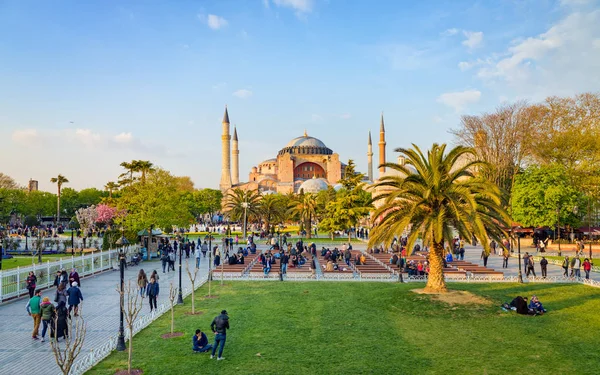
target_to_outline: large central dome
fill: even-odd
[[[280,155],[285,153],[296,154],[314,154],[331,155],[333,152],[320,140],[316,138],[308,136],[305,131],[305,133],[303,136],[294,138],[282,149],[279,152]]]

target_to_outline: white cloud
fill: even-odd
[[[461,111],[469,104],[478,102],[481,96],[481,92],[474,89],[473,89],[463,91],[459,92],[451,92],[440,95],[437,99],[438,102],[452,108],[457,112]]]
[[[462,44],[470,49],[474,49],[482,45],[483,39],[483,32],[476,32],[464,30],[463,34],[466,38],[462,43]]]
[[[214,30],[218,30],[227,26],[228,25],[228,21],[222,17],[216,15],[210,14],[206,15],[202,14],[198,14],[197,16],[199,20],[206,24],[208,27]]]
[[[441,36],[446,37],[452,36],[458,33],[459,31],[459,29],[455,28],[451,28],[444,31],[445,32],[440,33]]]
[[[468,62],[459,62],[458,66],[461,71],[465,71],[471,69],[473,65],[472,63]]]
[[[344,119],[350,119],[352,117],[351,114],[347,113],[345,113],[339,116],[341,117],[339,118]]]
[[[267,8],[271,7],[270,6],[271,1],[275,6],[280,7],[290,8],[294,10],[299,14],[304,13],[308,13],[312,11],[313,1],[311,0],[263,0],[263,5]]]
[[[600,79],[597,73],[600,68],[600,48],[594,48],[600,45],[600,10],[589,12],[573,12],[539,35],[515,40],[507,50],[486,60],[486,64],[478,70],[477,76],[490,84],[508,84],[513,89],[517,89],[517,95],[526,96],[535,96],[535,100],[550,95],[571,95],[577,92],[597,90],[600,84]]]
[[[591,3],[595,1],[596,0],[560,0],[560,4],[563,6],[577,6],[586,5]]]
[[[99,133],[94,133],[89,129],[76,129],[74,134],[76,139],[80,142],[89,147],[94,147],[103,142],[102,138]]]
[[[324,119],[321,115],[317,114],[312,114],[311,117],[311,121],[314,122],[322,122]]]
[[[236,91],[235,91],[232,95],[242,99],[245,99],[251,97],[253,94],[253,92],[249,90],[245,89],[240,89]]]
[[[113,137],[114,141],[118,143],[129,143],[131,142],[133,137],[131,132],[123,132]]]

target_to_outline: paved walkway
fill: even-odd
[[[508,269],[502,269],[503,257],[495,255],[489,255],[487,267],[498,271],[502,271],[506,277],[514,276],[518,276],[518,257],[511,257],[508,262]],[[476,264],[483,265],[483,261],[481,258],[482,247],[465,246],[465,260]],[[556,265],[548,264],[547,273],[549,277],[560,277],[563,275],[563,271],[562,267]],[[541,269],[538,261],[536,260],[534,267],[535,272],[537,277],[541,277]],[[600,273],[596,272],[591,272],[589,278],[600,282]],[[521,254],[522,258],[527,252],[535,256],[535,248],[533,252],[529,251],[531,249],[525,249],[521,248]],[[526,276],[526,271],[522,263],[522,274],[525,281]],[[581,274],[584,278],[585,274],[581,267]]]
[[[31,339],[31,332],[33,328],[32,318],[28,316],[25,307],[28,299],[20,299],[0,306],[0,375],[32,374],[42,372],[48,374],[59,374],[60,370],[56,364],[48,338],[50,334],[48,331],[45,343]],[[119,294],[115,291],[119,284],[119,271],[109,271],[95,276],[83,279],[81,288],[84,299],[81,305],[87,326],[87,333],[80,357],[103,344],[112,336],[118,332],[119,320]],[[162,268],[159,261],[142,262],[139,266],[129,266],[125,273],[126,281],[131,280],[137,287],[137,276],[140,269],[144,269],[149,277],[155,268],[159,274],[160,293],[158,299],[158,304],[168,301],[169,287],[170,281],[178,286],[178,272],[162,273]],[[208,273],[208,257],[202,259],[198,280]],[[184,288],[190,285],[183,258],[182,283]],[[141,315],[149,313],[149,306],[146,298]],[[54,288],[48,291],[44,291],[43,295],[54,299]],[[195,267],[195,258],[190,257],[190,268]]]

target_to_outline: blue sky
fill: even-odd
[[[322,140],[345,161],[351,158],[366,172],[366,134],[371,129],[376,143],[380,112],[384,111],[387,132],[388,160],[395,158],[393,148],[417,144],[426,148],[434,142],[453,142],[448,130],[459,125],[460,115],[490,111],[504,101],[523,99],[538,101],[550,95],[568,95],[600,88],[600,9],[597,0],[534,1],[443,1],[273,0],[219,1],[61,1],[45,2],[0,0],[0,104],[1,170],[24,184],[30,178],[38,179],[42,190],[55,190],[48,180],[59,173],[66,175],[74,188],[101,187],[121,174],[120,161],[145,158],[179,175],[190,175],[198,187],[218,187],[220,172],[220,123],[226,103],[240,138],[240,179],[245,180],[252,165],[274,156],[289,140],[305,132]]]

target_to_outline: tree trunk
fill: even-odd
[[[61,190],[59,185],[58,189],[57,202],[57,221],[56,225],[58,226],[58,225],[60,221],[60,204]]]
[[[132,345],[133,329],[133,325],[131,325],[129,326],[130,332],[129,338],[128,353],[128,374],[131,374],[132,360]]]
[[[447,292],[446,284],[443,273],[443,262],[442,258],[444,255],[444,249],[442,243],[434,243],[430,250],[429,259],[430,270],[427,283],[425,289],[426,292],[439,293],[443,293]]]
[[[191,300],[192,306],[192,314],[195,314],[195,286],[193,281],[192,284],[192,302]]]
[[[308,239],[312,238],[312,215],[309,215],[305,226],[305,230],[307,233],[307,237]]]
[[[174,312],[173,303],[171,303],[171,334],[175,333],[174,332]]]

